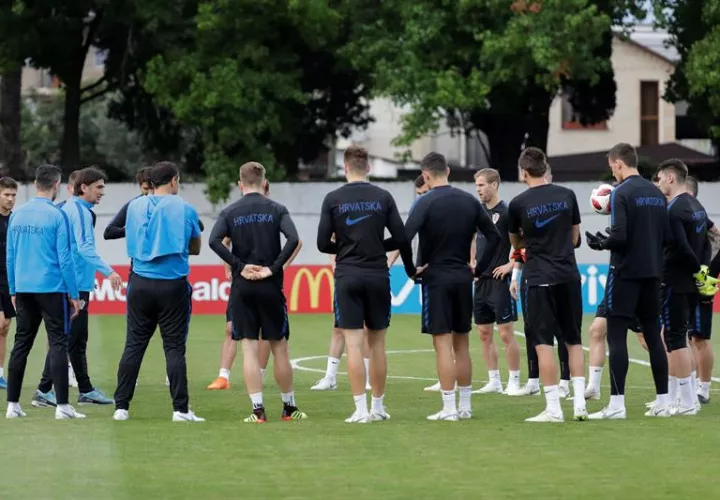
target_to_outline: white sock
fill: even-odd
[[[370,376],[369,371],[370,359],[368,358],[364,358],[364,361],[366,373],[366,386],[370,385]]]
[[[577,409],[584,408],[586,407],[585,400],[585,381],[584,377],[572,377],[573,389],[574,407]]]
[[[8,410],[13,410],[13,411],[21,409],[20,408],[20,404],[17,402],[8,402],[7,407]]]
[[[680,395],[681,401],[681,405],[686,408],[692,408],[695,406],[696,394],[693,390],[693,386],[692,384],[691,377],[687,377],[685,378],[677,379],[678,385],[678,391]]]
[[[339,367],[340,359],[332,357],[328,357],[326,371],[325,378],[331,380],[335,380],[336,378]]]
[[[589,377],[587,389],[591,389],[594,391],[599,391],[602,377],[603,367],[591,366],[589,368]]]
[[[656,397],[656,404],[659,406],[669,406],[670,404],[673,400],[671,400],[668,393],[664,394],[658,394]]]
[[[539,390],[540,385],[539,383],[539,379],[528,379],[527,384],[528,388],[535,390]]]
[[[501,382],[500,375],[500,371],[498,370],[489,370],[488,373],[490,382]]]
[[[471,398],[472,386],[458,386],[459,400],[459,411],[471,411]]]
[[[261,380],[264,380],[264,377],[267,370],[265,369],[267,368],[262,368],[260,369],[261,375]]]
[[[700,385],[699,394],[706,398],[709,398],[709,394],[710,390],[711,382],[701,382]]]
[[[520,371],[518,370],[509,370],[509,377],[508,381],[509,385],[511,383],[517,387],[519,387],[520,381]]]
[[[446,413],[457,413],[457,407],[456,403],[455,390],[451,391],[441,391],[443,404],[443,411]]]
[[[668,394],[671,405],[676,401],[677,395],[677,379],[673,376],[668,376]]]
[[[569,391],[569,380],[563,380],[561,379],[559,383],[559,388],[561,388],[566,391]]]
[[[249,394],[253,407],[253,409],[259,408],[263,407],[263,396],[262,392],[257,392],[259,393],[255,393]]]
[[[354,400],[356,408],[356,413],[363,415],[368,414],[367,394],[365,393],[358,395],[354,396]]]
[[[219,372],[219,378],[223,378],[229,381],[230,375],[230,370],[222,368],[221,368]]]
[[[698,380],[697,376],[697,372],[698,371],[694,370],[691,373],[691,385],[693,392],[693,394],[697,394]]]
[[[294,391],[290,391],[289,393],[281,393],[281,396],[283,404],[291,406],[295,406]]]
[[[68,412],[68,414],[71,410],[70,409],[70,405],[68,404],[58,404],[57,407],[57,409],[63,412]]]
[[[378,414],[382,414],[385,412],[384,407],[384,394],[379,397],[372,396],[372,410],[373,412]]]
[[[624,395],[611,395],[610,398],[610,403],[609,407],[612,409],[625,409],[625,399]]]
[[[555,415],[562,414],[562,410],[560,405],[559,396],[559,389],[557,385],[551,386],[545,386],[544,390],[546,401],[546,411]]]
[[[4,368],[2,367],[0,367],[0,377],[4,377]]]

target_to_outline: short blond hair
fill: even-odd
[[[491,168],[483,168],[475,173],[474,176],[475,180],[482,176],[489,184],[496,183],[499,185],[501,181],[499,172],[495,169]]]
[[[242,184],[247,186],[258,187],[262,187],[265,179],[265,175],[266,171],[264,166],[257,162],[249,162],[242,165],[239,170],[239,177]]]

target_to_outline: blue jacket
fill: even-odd
[[[12,212],[8,227],[7,246],[7,261],[8,281],[10,296],[19,293],[68,293],[73,300],[79,298],[71,249],[71,233],[69,221],[65,213],[46,198],[35,197]]]
[[[97,253],[95,245],[95,236],[92,221],[91,204],[77,197],[73,197],[63,205],[62,210],[68,218],[72,235],[71,246],[77,286],[80,291],[91,292],[94,288],[96,271],[107,277],[114,271]]]

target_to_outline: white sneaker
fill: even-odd
[[[470,409],[462,409],[458,411],[458,416],[460,420],[472,419],[472,410]]]
[[[595,413],[590,414],[588,417],[589,420],[605,420],[626,419],[626,408],[612,408],[608,406],[604,408],[600,411]]]
[[[390,414],[383,408],[381,412],[380,412],[373,410],[370,413],[370,420],[373,421],[385,421],[390,419]]]
[[[551,413],[546,410],[541,413],[535,417],[529,418],[525,420],[525,422],[546,423],[560,423],[564,422],[564,417],[563,413]]]
[[[125,410],[119,409],[114,412],[113,416],[113,420],[118,421],[124,421],[129,420],[130,416],[128,410]]]
[[[426,420],[435,421],[453,421],[455,422],[459,420],[459,416],[457,412],[446,412],[445,410],[441,410],[441,411],[435,414],[428,416]]]
[[[591,388],[586,388],[584,396],[586,400],[599,400],[601,396],[601,393],[599,389]]]
[[[352,414],[349,418],[345,420],[346,423],[350,423],[367,424],[371,422],[371,415],[368,413],[360,413],[356,412]]]
[[[196,416],[192,410],[188,409],[188,413],[183,413],[176,411],[173,412],[172,419],[173,422],[205,422],[205,419],[200,417]]]
[[[503,394],[503,389],[501,381],[493,380],[495,381],[490,381],[484,386],[479,389],[471,392],[474,394]]]
[[[571,394],[569,387],[559,386],[558,385],[559,397],[561,399],[566,399],[570,398]]]
[[[698,410],[695,406],[691,407],[675,406],[670,410],[671,416],[694,416],[698,414]]]
[[[68,377],[69,387],[77,388],[78,387],[78,383],[73,369],[71,365],[68,365]]]
[[[167,375],[165,379],[165,384],[166,386],[170,386],[170,383],[169,378]]]
[[[371,391],[372,389],[371,384],[368,382],[366,382],[365,390],[367,391]]]
[[[320,391],[336,390],[337,386],[336,384],[336,380],[323,377],[314,384],[311,388],[311,390]]]
[[[586,407],[581,407],[583,408],[575,408],[574,411],[574,417],[573,417],[575,421],[584,421],[588,420],[588,413]]]
[[[26,413],[22,410],[19,404],[15,405],[8,404],[6,415],[6,419],[12,419],[26,417]]]
[[[515,383],[509,382],[504,391],[503,390],[503,394],[507,395],[516,394],[521,391],[521,388],[518,382]]]
[[[434,384],[431,385],[424,388],[424,391],[431,392],[440,392],[441,390],[440,382],[439,381]]]
[[[648,402],[645,405],[646,408],[649,409],[653,408],[657,403],[657,401],[655,400]]]
[[[644,416],[651,417],[667,418],[672,416],[671,408],[667,406],[663,406],[656,404],[646,412]]]
[[[57,405],[55,412],[55,416],[56,420],[73,419],[85,419],[87,416],[78,412],[70,405]]]
[[[531,386],[530,384],[526,384],[526,385],[519,389],[518,393],[511,393],[509,390],[507,393],[508,396],[540,396],[540,390],[539,386]]]

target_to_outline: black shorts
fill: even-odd
[[[227,304],[226,311],[226,322],[230,323],[231,321],[232,323],[232,303],[229,297]]]
[[[366,327],[370,330],[383,330],[389,327],[391,315],[391,296],[389,276],[382,274],[383,275],[347,275],[335,278],[334,299],[335,327],[347,330],[359,330]]]
[[[533,345],[554,345],[555,338],[560,342],[564,342],[571,345],[581,344],[582,314],[582,294],[580,281],[573,282],[556,284],[544,286],[528,286],[523,289],[526,315],[525,319],[526,329],[532,336]]]
[[[662,305],[662,312],[660,316],[665,340],[666,347],[669,352],[687,347],[687,336],[692,324],[694,323],[695,315],[698,304],[698,294],[695,292],[686,293],[676,292],[671,286],[663,285],[661,289]]]
[[[12,304],[11,298],[8,291],[0,291],[0,309],[4,315],[5,318],[7,319],[16,317],[16,313],[15,309]]]
[[[713,309],[713,299],[708,300],[701,297],[695,310],[693,321],[691,321],[690,330],[690,335],[701,339],[710,340],[712,331]]]
[[[475,282],[474,291],[474,307],[473,311],[474,317],[474,321],[476,325],[486,325],[495,323],[499,325],[517,321],[517,303],[510,294],[509,285],[509,279],[503,280],[498,280],[490,278],[480,278]]]
[[[608,277],[605,291],[606,309],[606,317],[618,317],[632,320],[636,318],[640,323],[655,322],[660,314],[660,280],[655,278],[633,279],[622,278],[611,273]]]
[[[239,341],[244,339],[278,341],[289,338],[290,333],[286,302],[281,284],[272,279],[252,282],[240,278],[233,279],[230,298],[232,325],[232,336],[234,340]]]
[[[469,333],[472,328],[473,298],[473,287],[472,282],[459,282],[440,283],[430,284],[422,283],[422,333],[435,334],[455,333],[460,334]]]
[[[607,319],[607,314],[606,299],[604,296],[603,299],[598,305],[596,312],[596,318],[600,318]],[[631,330],[636,333],[642,333],[642,326],[636,316],[633,322],[631,322],[630,327]]]

